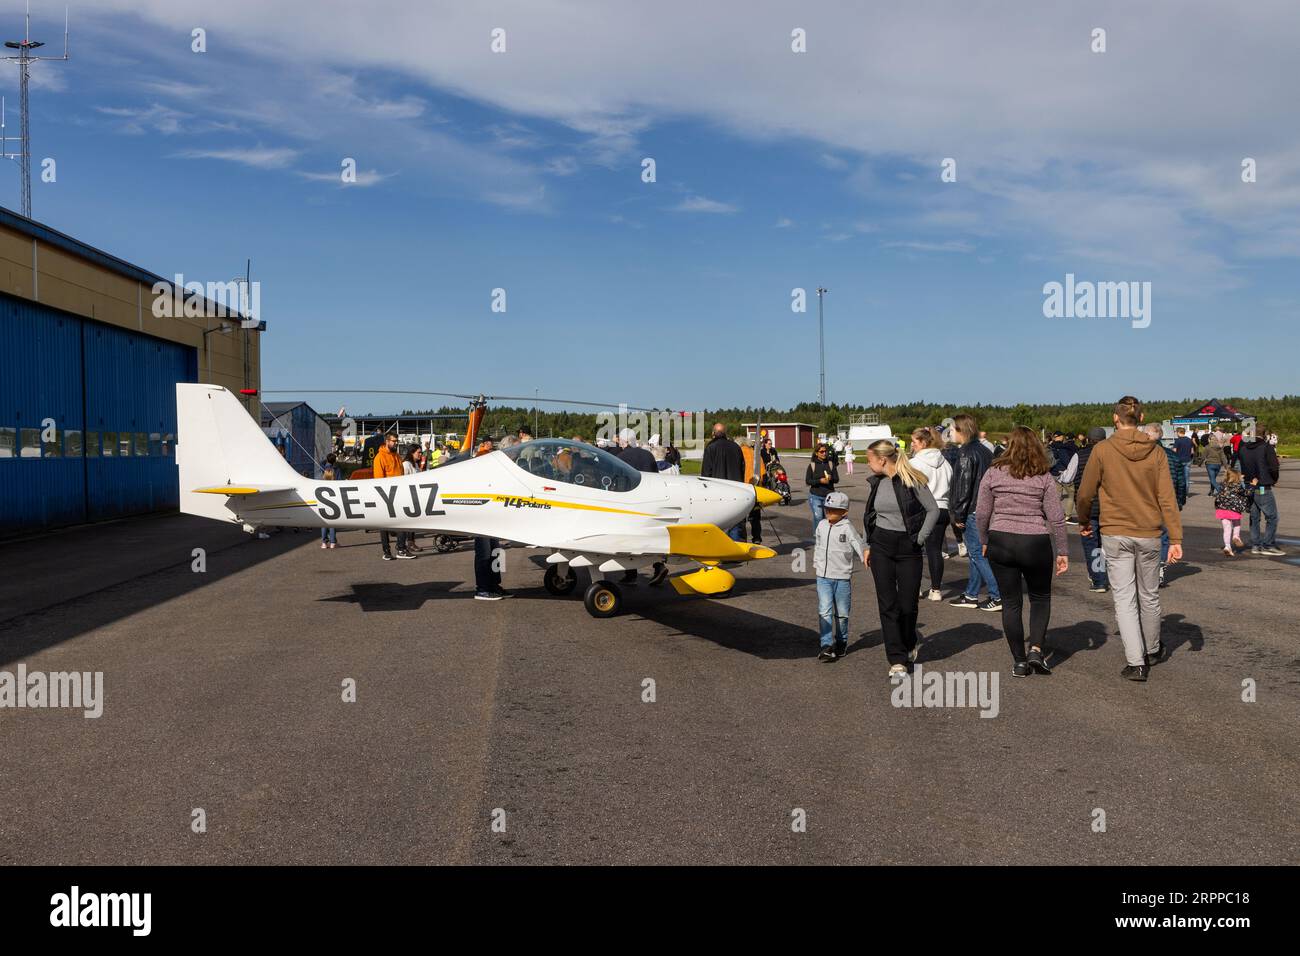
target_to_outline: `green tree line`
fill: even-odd
[[[804,402],[788,409],[746,406],[702,410],[706,428],[721,420],[733,434],[740,433],[740,425],[760,420],[771,422],[804,422],[830,434],[856,414],[873,412],[900,437],[921,425],[931,425],[964,411],[975,416],[982,429],[999,438],[1017,425],[1075,433],[1099,425],[1110,426],[1113,405],[1109,403],[986,405],[944,404],[920,401],[896,405],[825,405]],[[497,437],[514,432],[522,423],[532,427],[535,419],[538,437],[571,437],[577,434],[591,441],[598,427],[596,414],[517,407],[490,406],[485,417],[486,433]],[[1281,445],[1300,444],[1300,395],[1275,398],[1222,397],[1220,401],[1254,417],[1261,425],[1279,434]],[[1156,422],[1183,416],[1197,408],[1205,399],[1187,398],[1144,402],[1148,421]],[[435,413],[464,413],[464,408],[444,406]],[[447,423],[447,430],[463,429],[464,421]],[[430,410],[404,410],[403,414],[431,414]]]

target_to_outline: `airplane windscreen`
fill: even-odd
[[[523,469],[541,478],[615,492],[625,492],[635,489],[640,483],[641,473],[615,456],[593,446],[560,439],[540,439],[519,444],[503,451]]]

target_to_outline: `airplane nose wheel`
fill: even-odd
[[[622,597],[620,589],[613,582],[606,580],[599,580],[590,585],[585,594],[584,603],[587,610],[594,618],[609,618],[620,612],[622,608]]]
[[[544,575],[544,586],[549,593],[556,596],[565,596],[571,594],[577,586],[577,575],[571,568],[567,568],[565,574],[561,575],[555,566],[548,566]]]

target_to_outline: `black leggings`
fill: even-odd
[[[874,580],[885,648],[889,664],[907,664],[910,653],[917,643],[918,591],[922,576],[922,550],[908,533],[875,528],[870,547],[871,569]]]
[[[925,552],[928,564],[931,589],[941,590],[944,565],[943,553],[944,549],[944,540],[949,522],[949,513],[947,509],[940,509],[938,519],[925,544]]]
[[[987,557],[1001,593],[1003,629],[1014,659],[1018,662],[1026,660],[1026,648],[1022,614],[1022,576],[1028,587],[1030,606],[1030,632],[1029,645],[1042,648],[1050,617],[1052,580],[1054,575],[1055,559],[1051,537],[1047,534],[1030,535],[996,531],[989,531]]]

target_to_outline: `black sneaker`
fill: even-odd
[[[1109,589],[1107,585],[1098,583],[1094,583],[1089,589],[1092,593],[1106,593]]]
[[[1051,675],[1051,669],[1045,662],[1041,651],[1031,649],[1028,653],[1027,663],[1032,670],[1040,674],[1047,675]]]
[[[514,595],[499,586],[498,587],[491,589],[488,593],[495,595],[498,597],[503,599],[512,597]]]
[[[998,599],[991,598],[975,606],[982,611],[1000,612],[1002,609],[1002,602]]]
[[[834,662],[836,659],[836,654],[833,646],[822,646],[817,659],[822,662]]]
[[[949,606],[961,608],[977,608],[981,606],[979,601],[975,598],[968,595],[962,594],[959,598],[949,602]]]
[[[657,563],[654,567],[654,571],[648,582],[650,586],[660,586],[667,578],[669,574],[669,568],[666,563]]]
[[[1012,674],[1015,677],[1024,678],[1029,676],[1032,672],[1029,664],[1024,661],[1018,661],[1013,665]]]
[[[836,641],[832,647],[837,658],[845,656],[847,652],[847,641]]]
[[[395,560],[394,556],[391,554],[386,552],[382,554],[382,559],[386,561],[390,561]]]
[[[501,600],[503,596],[494,592],[480,591],[475,594],[475,600],[490,601],[497,601]]]
[[[1163,644],[1160,644],[1154,653],[1147,653],[1145,656],[1146,666],[1149,668],[1163,662],[1168,659],[1167,651]]]
[[[1120,676],[1126,679],[1139,682],[1144,682],[1148,680],[1149,670],[1149,666],[1145,664],[1140,665],[1126,665],[1122,670]]]
[[[396,551],[396,559],[406,560],[415,559],[416,556],[406,551]]]

